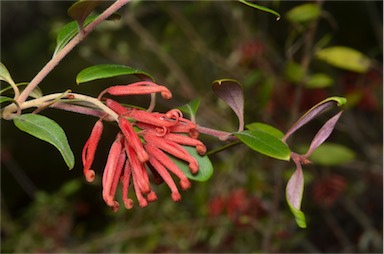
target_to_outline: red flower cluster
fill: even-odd
[[[226,196],[218,196],[212,199],[209,204],[209,214],[215,217],[221,214],[226,214],[230,219],[233,222],[238,226],[248,226],[252,224],[252,222],[263,217],[267,214],[267,210],[262,202],[259,198],[249,195],[243,188],[237,189],[231,192]]]
[[[122,184],[122,192],[124,204],[127,209],[133,208],[133,201],[128,196],[128,189],[131,181],[140,206],[145,207],[151,202],[156,200],[157,196],[151,188],[147,168],[151,171],[156,183],[166,182],[172,193],[172,198],[175,202],[181,200],[181,195],[169,171],[179,178],[181,187],[184,191],[192,185],[182,171],[168,155],[171,155],[188,163],[191,172],[196,174],[200,168],[195,158],[186,151],[183,146],[194,146],[200,155],[204,155],[206,151],[205,145],[197,139],[198,135],[196,124],[187,119],[183,118],[182,112],[174,108],[166,113],[148,112],[137,108],[125,107],[111,99],[106,99],[106,105],[119,115],[118,124],[120,130],[110,149],[102,180],[104,201],[116,212],[120,204],[114,199],[119,180]],[[172,97],[171,93],[167,88],[148,81],[144,81],[122,86],[113,86],[102,92],[114,95],[147,94],[160,92],[163,98],[168,99]],[[95,125],[88,140],[83,149],[82,158],[86,180],[90,182],[94,180],[95,174],[91,167],[103,129],[102,118]]]

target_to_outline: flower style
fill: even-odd
[[[130,107],[125,107],[116,101],[108,98],[105,101],[106,106],[118,114],[118,125],[120,129],[110,149],[106,165],[103,172],[102,183],[103,190],[102,195],[105,202],[114,211],[119,210],[119,204],[115,199],[115,195],[119,181],[121,182],[124,206],[128,209],[133,208],[133,200],[128,197],[128,191],[131,181],[140,207],[146,207],[150,203],[158,199],[156,193],[152,190],[148,174],[148,168],[152,173],[154,180],[157,184],[164,182],[170,187],[172,200],[176,202],[181,199],[181,195],[171,173],[179,179],[179,184],[182,190],[187,190],[192,185],[184,173],[170,157],[179,159],[187,163],[191,173],[195,174],[200,170],[197,160],[187,152],[184,146],[193,146],[200,155],[206,154],[206,146],[198,139],[198,133],[196,124],[189,120],[184,118],[180,110],[173,109],[165,113],[152,112]],[[143,81],[123,86],[113,86],[105,90],[100,94],[99,99],[106,93],[116,96],[139,94],[161,93],[162,97],[166,99],[171,98],[172,94],[167,88],[148,81]],[[95,154],[103,129],[102,118],[96,123],[87,142],[84,147],[82,157],[85,177],[88,182],[94,181],[95,173],[91,168]]]

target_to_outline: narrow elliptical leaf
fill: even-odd
[[[230,106],[237,116],[239,120],[239,127],[238,131],[244,130],[244,99],[243,90],[240,84],[236,80],[230,79],[220,79],[222,80],[217,80],[212,83],[212,88],[214,92],[218,97],[224,101]]]
[[[102,65],[97,65],[89,67],[79,72],[76,78],[77,85],[79,84],[95,80],[108,78],[120,76],[125,75],[135,75],[143,79],[149,79],[153,81],[155,79],[151,75],[143,71],[123,65],[113,64],[100,64]]]
[[[313,3],[304,3],[293,8],[286,13],[286,16],[289,21],[293,23],[299,23],[303,24],[304,23],[308,23],[316,19],[320,16],[321,12],[321,8],[317,4]]]
[[[304,213],[300,210],[304,186],[304,179],[302,169],[300,162],[296,160],[293,158],[294,161],[296,165],[296,170],[289,180],[286,187],[286,199],[291,211],[295,217],[296,222],[298,226],[302,228],[306,228],[306,222]]]
[[[274,127],[270,125],[263,123],[259,122],[255,122],[246,125],[246,128],[250,130],[258,130],[266,132],[280,139],[283,138],[284,134],[281,131]]]
[[[78,22],[79,27],[82,29],[85,20],[100,3],[100,1],[90,0],[81,0],[76,2],[69,8],[67,12],[70,17]]]
[[[290,150],[287,145],[280,140],[280,139],[275,136],[264,131],[259,130],[255,129],[256,130],[248,130],[240,132],[232,133],[238,138],[246,145],[252,149],[260,153],[276,159],[284,160],[288,161],[290,158]]]
[[[330,135],[332,133],[335,126],[342,113],[342,111],[340,111],[340,112],[326,122],[318,132],[315,136],[312,141],[309,149],[305,155],[307,158],[311,155],[313,151],[319,147]]]
[[[74,21],[70,22],[65,25],[60,29],[56,38],[56,46],[53,55],[54,56],[63,48],[67,45],[69,41],[79,33],[79,25],[77,21]],[[91,15],[87,17],[83,23],[83,27],[85,27],[95,20],[98,16],[96,13],[95,15]],[[120,16],[116,14],[112,14],[111,16],[106,19],[109,20],[115,20],[120,18]]]
[[[0,62],[0,80],[6,81],[6,82],[10,84],[14,84],[14,82],[8,70],[3,63]]]
[[[73,169],[75,161],[74,156],[70,147],[65,133],[63,129],[54,121],[44,116],[35,114],[24,114],[19,116],[18,116],[13,119],[15,126],[21,130],[37,138],[47,142],[51,144],[57,148],[61,154],[69,169]]]
[[[11,102],[16,101],[12,98],[4,96],[0,96],[0,103],[7,102],[13,101]]]
[[[319,50],[316,54],[316,57],[321,60],[326,62],[331,65],[339,68],[360,73],[364,73],[368,71],[372,64],[370,59],[362,53],[354,49],[348,47],[340,46],[334,46]]]
[[[63,26],[58,33],[58,34],[56,38],[56,47],[54,51],[53,56],[55,56],[61,49],[65,47],[70,40],[78,34],[79,30],[78,25],[76,21],[72,21]],[[85,26],[92,22],[93,20],[97,18],[98,15],[92,15],[88,17],[87,18],[83,24]]]
[[[356,156],[356,153],[351,149],[345,146],[338,144],[325,142],[313,152],[309,158],[313,163],[326,166],[337,166],[352,162]]]
[[[347,100],[345,98],[341,97],[330,97],[320,102],[307,111],[300,119],[296,121],[286,133],[283,139],[283,141],[285,141],[296,131],[304,125],[331,107],[336,104],[339,108],[346,104]]]
[[[178,107],[182,112],[191,116],[191,118],[195,119],[196,114],[199,107],[200,103],[201,100],[198,98],[182,106]]]
[[[259,9],[259,10],[267,12],[273,14],[277,16],[276,20],[278,21],[280,19],[281,15],[277,12],[269,8],[262,6],[252,3],[248,2],[244,0],[240,0],[238,1],[249,6],[253,8]]]

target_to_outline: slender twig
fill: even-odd
[[[273,178],[275,183],[272,195],[272,200],[271,207],[269,213],[269,219],[263,233],[262,243],[261,244],[262,252],[269,253],[272,251],[272,247],[273,235],[275,229],[276,229],[275,225],[277,225],[279,204],[281,199],[281,192],[283,187],[282,176],[283,175],[282,168],[283,170],[282,162],[276,162],[274,165],[273,174]]]
[[[243,143],[239,141],[234,141],[236,142],[232,142],[220,147],[216,149],[211,150],[205,154],[208,156],[215,154],[222,151],[230,148],[234,146]]]
[[[19,89],[12,79],[8,80],[7,80],[11,86],[14,92],[14,100],[17,100],[20,95],[20,91]]]
[[[97,99],[92,97],[80,94],[72,93],[54,93],[35,99],[24,102],[20,107],[21,110],[34,107],[39,107],[46,104],[56,100],[59,98],[63,98],[78,99],[78,100],[90,103],[94,105],[98,108],[102,110],[107,114],[111,116],[115,121],[118,121],[118,115],[113,111]],[[17,106],[14,104],[10,104],[7,111],[2,113],[2,117],[5,119],[12,119],[14,114],[13,112],[17,110]],[[54,107],[55,104],[62,101],[58,100],[58,101],[49,106]],[[71,111],[76,111],[73,107]],[[68,111],[69,104],[66,108]]]
[[[312,54],[314,39],[314,37],[316,33],[319,20],[320,19],[315,19],[310,25],[308,32],[304,35],[303,56],[300,64],[304,74],[302,79],[298,84],[295,91],[294,96],[294,104],[291,109],[291,117],[292,121],[297,118],[297,114],[298,116],[300,102],[302,98],[303,94],[303,89],[309,67],[311,61],[313,56]],[[320,9],[323,3],[322,0],[318,1],[317,2]]]
[[[102,22],[128,2],[130,0],[118,0],[114,3],[102,13],[92,22],[82,30],[82,33],[78,33],[70,42],[51,59],[40,71],[31,81],[28,85],[23,91],[17,98],[17,102],[23,107],[22,103],[23,104],[30,94],[53,69],[59,64],[62,59],[72,51],[72,49],[88,36],[89,33],[91,32]],[[8,105],[4,110],[5,115],[7,115],[8,107],[13,107],[11,106],[15,104]]]
[[[66,111],[78,113],[80,114],[94,116],[99,118],[104,116],[105,114],[105,112],[101,110],[87,107],[82,106],[63,102],[58,102],[54,104],[49,107],[54,108]],[[107,117],[105,117],[104,120],[111,120]]]
[[[127,25],[139,36],[141,40],[147,47],[151,51],[156,54],[159,58],[168,68],[179,81],[179,86],[183,94],[190,99],[194,98],[196,93],[192,88],[193,86],[191,81],[188,76],[177,63],[171,55],[166,52],[148,30],[137,21],[133,13],[132,12],[127,15],[125,20]]]
[[[237,140],[232,134],[231,132],[222,131],[198,125],[197,128],[197,130],[201,133],[216,137],[223,141],[232,140]]]
[[[330,228],[330,232],[334,232],[333,233],[335,237],[340,243],[343,247],[343,252],[349,253],[353,253],[357,250],[352,249],[353,244],[352,244],[351,240],[350,240],[340,224],[336,219],[333,214],[329,212],[330,211],[324,209],[322,214],[324,218],[326,223]]]

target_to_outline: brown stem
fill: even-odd
[[[156,54],[161,60],[175,76],[179,80],[180,86],[181,91],[187,98],[192,99],[195,97],[196,93],[192,88],[193,86],[191,81],[187,75],[177,63],[172,56],[167,53],[145,27],[140,24],[136,19],[133,13],[129,13],[126,19],[126,23],[132,30],[134,32],[138,35],[143,43],[147,46],[149,50]]]
[[[84,28],[82,33],[78,33],[71,41],[50,60],[31,81],[17,99],[20,105],[25,101],[31,92],[59,63],[69,52],[84,39],[88,36],[88,34],[94,30],[99,24],[115,12],[128,2],[130,0],[118,0],[114,3],[85,28]]]
[[[315,19],[310,25],[310,27],[307,33],[305,34],[304,41],[303,56],[300,64],[304,74],[302,79],[297,85],[294,95],[294,104],[291,110],[291,118],[293,122],[297,117],[298,115],[300,102],[302,98],[303,92],[303,88],[304,84],[307,74],[310,62],[311,62],[313,55],[312,57],[312,52],[314,40],[314,37],[316,33],[319,20],[320,19]],[[323,3],[322,1],[317,1],[317,3],[321,9],[321,7]]]

